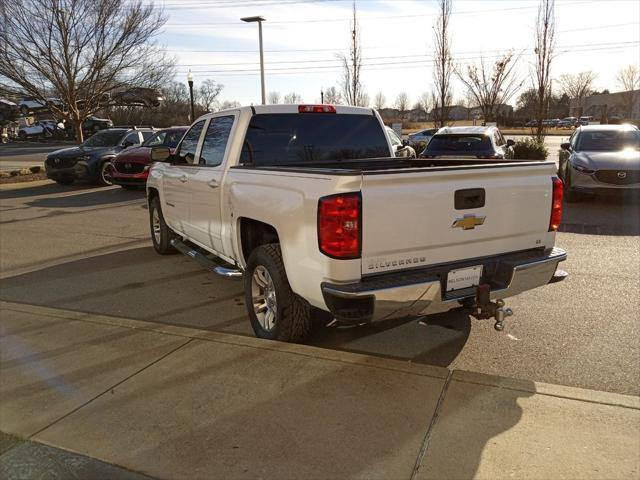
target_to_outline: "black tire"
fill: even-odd
[[[149,205],[150,230],[153,246],[157,253],[161,255],[166,255],[176,253],[177,251],[171,244],[170,242],[175,236],[174,232],[169,228],[164,219],[161,208],[159,197],[155,196],[151,201]],[[154,223],[154,217],[157,214],[156,222],[158,223]]]
[[[55,182],[60,185],[70,185],[72,184],[74,180],[70,178],[67,178],[63,179],[56,179]]]
[[[312,327],[310,307],[292,291],[287,279],[279,244],[267,244],[257,248],[250,254],[244,276],[245,300],[251,324],[257,337],[262,338],[290,342],[297,342],[302,341],[309,337]],[[275,294],[272,301],[276,304],[273,326],[269,329],[265,328],[259,319],[254,304],[254,295],[260,287],[254,280],[254,275],[259,268],[267,271],[272,283]],[[264,304],[266,311],[268,302],[265,298]]]
[[[19,131],[18,134],[18,138],[21,140],[26,140],[27,136],[25,132],[23,131]]]
[[[98,174],[97,181],[98,185],[103,186],[112,186],[113,184],[110,174],[111,164],[110,160],[105,160],[100,163],[98,170]]]

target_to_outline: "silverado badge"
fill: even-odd
[[[473,214],[465,214],[463,217],[456,219],[452,225],[452,228],[456,228],[460,227],[464,230],[474,229],[476,226],[483,225],[486,217],[484,216],[477,216]]]

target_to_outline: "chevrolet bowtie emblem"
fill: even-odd
[[[476,216],[473,214],[465,215],[461,218],[456,219],[452,225],[452,228],[456,228],[460,227],[464,230],[474,229],[476,226],[483,225],[486,217],[484,216]]]

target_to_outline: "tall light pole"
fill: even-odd
[[[266,104],[265,88],[264,71],[263,45],[262,34],[262,22],[266,20],[261,16],[254,16],[252,17],[245,17],[241,18],[242,21],[250,23],[253,22],[257,22],[259,29],[259,38],[260,60],[261,82],[261,93],[262,105]]]
[[[191,70],[189,70],[187,77],[189,87],[190,95],[190,102],[191,118],[191,122],[195,121],[194,106],[193,85],[193,76],[191,72]]]

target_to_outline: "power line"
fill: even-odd
[[[342,71],[339,66],[333,65],[325,65],[323,66],[291,67],[267,69],[266,71],[272,74],[299,74],[322,73],[338,73]],[[414,60],[407,61],[376,63],[363,63],[362,66],[364,70],[376,70],[385,69],[395,66],[402,66],[403,69],[410,68],[423,68],[432,65],[434,62],[430,60]],[[258,69],[231,69],[227,70],[196,70],[191,72],[197,74],[215,74],[218,76],[232,76],[255,75],[260,74]],[[629,46],[616,46],[614,47],[590,48],[560,51],[558,55],[569,53],[582,53],[596,51],[606,51],[623,50],[629,48]],[[460,65],[465,65],[472,64],[474,60],[478,61],[478,57],[459,57],[454,60]],[[534,53],[530,53],[523,56],[530,56],[535,55]],[[460,62],[465,59],[467,62]]]
[[[509,51],[525,51],[526,49],[522,48],[518,49],[514,48],[505,50],[499,49],[495,50],[475,51],[458,52],[453,54],[454,56],[458,55],[479,54],[478,59],[485,58],[496,58],[501,57]],[[568,50],[573,49],[581,49],[590,47],[618,46],[639,43],[639,41],[631,41],[627,42],[618,42],[587,44],[579,44],[555,47],[558,49]],[[319,63],[336,62],[340,60],[336,59],[326,59],[298,60],[293,60],[284,61],[273,61],[268,64],[290,64],[313,63]],[[419,57],[433,58],[433,55],[421,54],[414,54],[410,55],[375,56],[363,58],[365,60],[377,60],[386,59],[409,58],[421,58]],[[179,66],[184,67],[211,66],[228,66],[247,65],[251,62],[215,63],[179,64]],[[501,52],[500,55],[482,55],[493,52]]]

